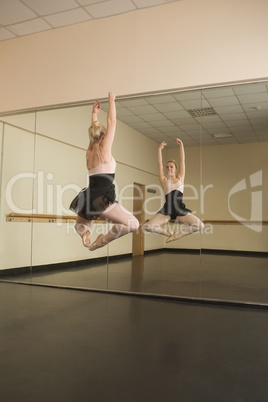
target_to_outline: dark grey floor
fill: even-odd
[[[5,402],[89,402],[148,402],[268,402],[268,311],[259,309],[226,307],[192,304],[150,298],[41,287],[16,284],[0,283],[0,401]]]
[[[62,269],[53,268],[53,270],[29,273],[24,275],[4,277],[2,279],[21,280],[35,283],[55,285],[105,289],[132,292],[137,292],[196,298],[268,304],[268,258],[264,256],[213,254],[200,254],[165,252],[163,251],[143,256],[118,260],[109,259],[103,263],[96,263],[92,265],[78,266]]]

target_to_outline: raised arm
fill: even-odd
[[[98,100],[96,101],[95,102],[92,109],[92,117],[91,124],[94,124],[92,123],[98,120],[97,115],[100,109],[100,103]]]
[[[111,148],[114,138],[116,126],[116,112],[115,99],[115,95],[111,92],[109,92],[108,95],[109,102],[109,106],[107,118],[107,132],[105,137],[103,141],[103,147],[107,149],[111,149]]]
[[[168,144],[164,141],[159,145],[158,152],[158,173],[159,179],[161,183],[166,179],[164,172],[163,166],[162,155],[162,149]]]
[[[181,140],[177,138],[176,141],[180,148],[179,151],[179,167],[177,175],[177,178],[181,180],[182,181],[184,181],[185,175],[185,155],[184,146]]]

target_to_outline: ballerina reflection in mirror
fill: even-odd
[[[165,241],[167,243],[177,240],[185,236],[201,231],[205,227],[201,220],[191,213],[193,212],[187,208],[183,202],[184,181],[185,175],[185,153],[183,144],[181,140],[177,138],[176,141],[180,148],[179,153],[179,168],[178,170],[176,161],[171,160],[166,163],[166,176],[165,177],[162,159],[162,149],[168,144],[164,141],[161,143],[158,149],[158,171],[159,179],[165,195],[165,204],[157,214],[151,219],[145,223],[143,227],[146,231],[161,234],[166,236],[169,238]],[[184,224],[182,232],[172,232],[163,226],[172,219],[176,223]]]
[[[115,187],[113,183],[115,175],[116,163],[111,151],[116,129],[116,116],[115,95],[110,91],[108,95],[109,102],[109,106],[107,118],[107,129],[99,123],[97,116],[100,110],[101,106],[99,101],[95,101],[92,111],[92,118],[91,125],[89,129],[90,142],[86,154],[86,162],[89,175],[89,186],[81,191],[74,199],[71,203],[70,209],[77,214],[75,229],[82,239],[83,245],[92,251],[104,246],[114,240],[138,229],[139,223],[137,219],[127,210],[116,202],[115,197]],[[98,218],[115,224],[106,235],[100,234],[95,241],[91,244],[90,236],[93,223]]]

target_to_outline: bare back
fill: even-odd
[[[87,150],[86,155],[86,159],[87,169],[89,170],[93,168],[94,168],[100,164],[108,163],[111,161],[112,157],[111,151],[107,150],[109,151],[103,149],[102,144],[96,143],[94,144],[90,144],[88,149]]]

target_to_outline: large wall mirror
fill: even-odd
[[[87,186],[88,182],[85,160],[85,151],[88,145],[87,131],[90,124],[92,104],[54,108],[0,117],[1,141],[1,280],[80,288],[162,295],[195,299],[218,300],[247,303],[268,304],[267,277],[268,231],[267,227],[268,119],[268,83],[258,82],[212,88],[155,94],[116,99],[117,129],[113,147],[113,155],[117,162],[115,185],[118,203],[134,213],[142,225],[163,207],[165,197],[158,178],[157,153],[160,142],[166,141],[167,145],[163,150],[163,162],[171,160],[179,161],[179,148],[175,138],[181,139],[185,147],[186,167],[184,202],[205,225],[201,233],[191,234],[168,244],[165,236],[140,230],[133,234],[127,235],[94,252],[87,251],[74,229],[74,216],[69,209],[70,202],[80,189]],[[112,225],[101,221],[95,221],[92,232],[92,239],[109,230]],[[104,98],[99,116],[101,124],[106,125],[108,102]],[[165,227],[178,233],[183,226],[170,221]]]

